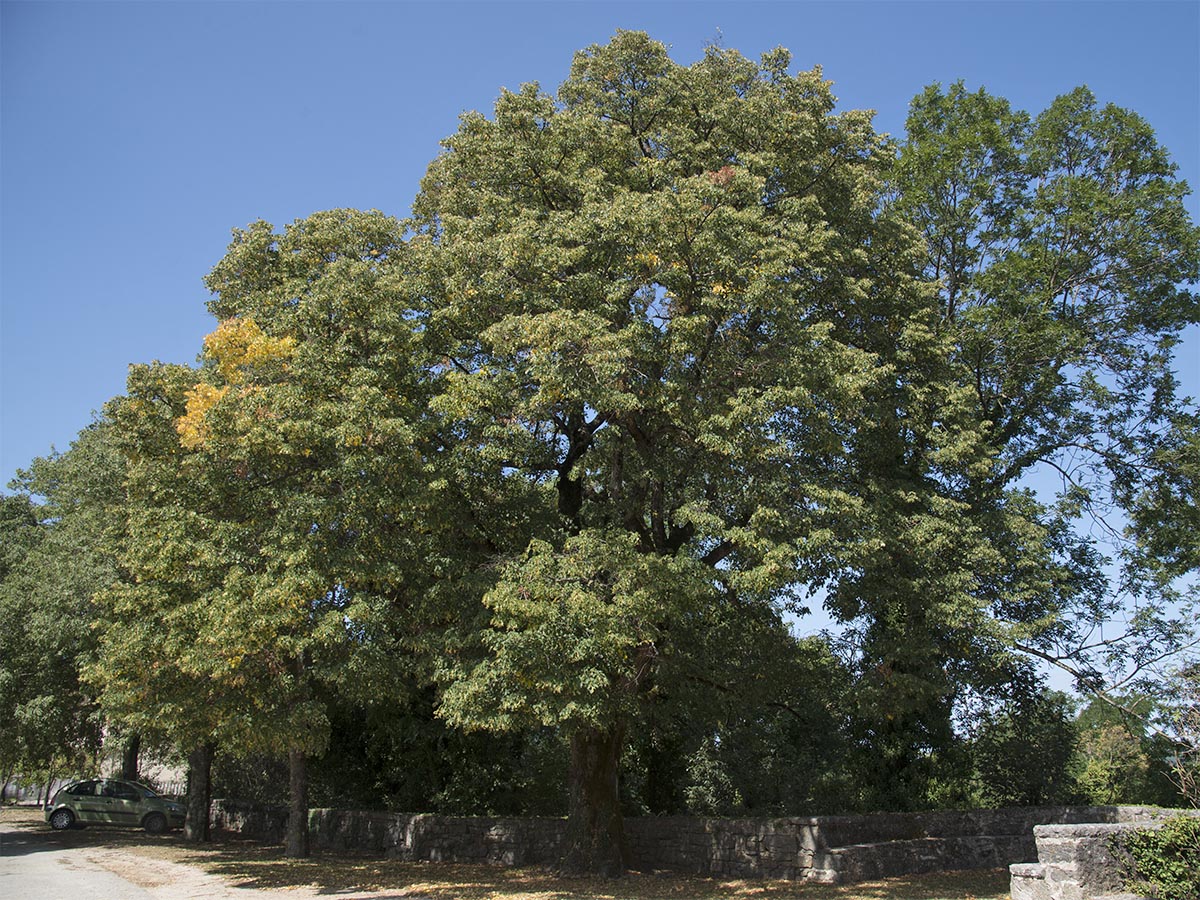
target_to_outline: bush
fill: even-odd
[[[1122,842],[1129,858],[1126,886],[1129,890],[1161,900],[1200,900],[1200,817],[1180,815],[1167,820],[1160,829],[1138,831],[1126,836]]]

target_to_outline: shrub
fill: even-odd
[[[1126,836],[1122,843],[1128,855],[1126,888],[1160,900],[1200,900],[1200,817],[1180,815],[1167,820],[1160,829],[1138,831]]]

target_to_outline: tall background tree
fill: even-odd
[[[948,680],[924,676],[918,690],[931,692],[919,719],[944,730],[951,721],[957,684],[982,686],[1016,667],[1013,651],[1068,667],[1083,690],[1100,690],[1111,666],[1120,682],[1188,643],[1191,606],[1172,578],[1187,570],[1178,532],[1195,505],[1195,486],[1183,457],[1194,436],[1195,406],[1177,393],[1171,349],[1200,312],[1192,287],[1200,270],[1200,240],[1182,202],[1188,191],[1147,123],[1128,110],[1102,105],[1084,88],[1074,90],[1034,117],[983,91],[969,93],[960,82],[945,90],[933,85],[914,100],[891,179],[892,206],[921,230],[925,239],[924,277],[938,289],[939,331],[952,342],[954,361],[969,393],[972,429],[980,434],[990,463],[945,486],[1000,558],[973,590],[995,628],[938,645],[911,632],[914,615],[891,621],[879,609],[880,590],[853,592],[869,599],[856,628],[864,635],[864,663],[895,670],[882,647],[896,643],[931,649],[927,671],[948,673]],[[1028,479],[1050,472],[1060,486],[1034,495]],[[934,613],[914,584],[901,589],[918,608]],[[890,709],[908,692],[884,692]],[[920,556],[907,546],[901,557],[910,563]],[[951,619],[935,614],[938,630]],[[916,748],[921,738],[901,739]]]
[[[35,460],[13,483],[14,493],[1,498],[3,539],[0,544],[0,720],[0,770],[25,774],[66,774],[87,768],[99,753],[104,725],[94,689],[83,679],[83,669],[96,653],[94,597],[119,577],[118,555],[123,529],[122,460],[113,443],[113,427],[101,417],[78,435],[68,451]]]

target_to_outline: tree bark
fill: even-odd
[[[285,856],[289,858],[303,858],[309,856],[308,799],[307,758],[304,751],[292,748],[289,752],[290,788],[290,802],[285,849]]]
[[[139,776],[140,735],[136,732],[129,735],[122,754],[122,779],[129,781],[137,781]]]
[[[629,860],[629,852],[624,832],[618,792],[618,773],[624,734],[623,726],[609,729],[587,729],[576,732],[571,739],[567,833],[568,847],[560,869],[567,874],[589,874],[614,877],[624,874]]]
[[[211,840],[211,767],[216,748],[210,742],[194,748],[188,755],[188,789],[187,810],[184,828],[184,839],[191,842],[207,842]]]

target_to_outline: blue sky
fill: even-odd
[[[123,390],[127,364],[155,359],[191,363],[212,326],[201,279],[223,254],[232,229],[262,217],[278,226],[326,207],[360,207],[405,215],[426,166],[465,109],[489,110],[500,88],[535,80],[553,90],[567,73],[573,50],[607,40],[617,28],[642,29],[670,45],[677,61],[692,62],[713,39],[753,57],[779,44],[792,49],[797,69],[821,64],[845,108],[875,108],[880,130],[901,134],[908,101],[928,82],[963,79],[1035,112],[1077,84],[1087,83],[1102,100],[1134,108],[1152,123],[1191,184],[1200,186],[1200,3],[616,2],[464,3],[258,2],[6,3],[0,12],[0,486],[35,456],[66,447],[104,401]],[[1200,393],[1200,335],[1193,331],[1180,355],[1192,393]]]

